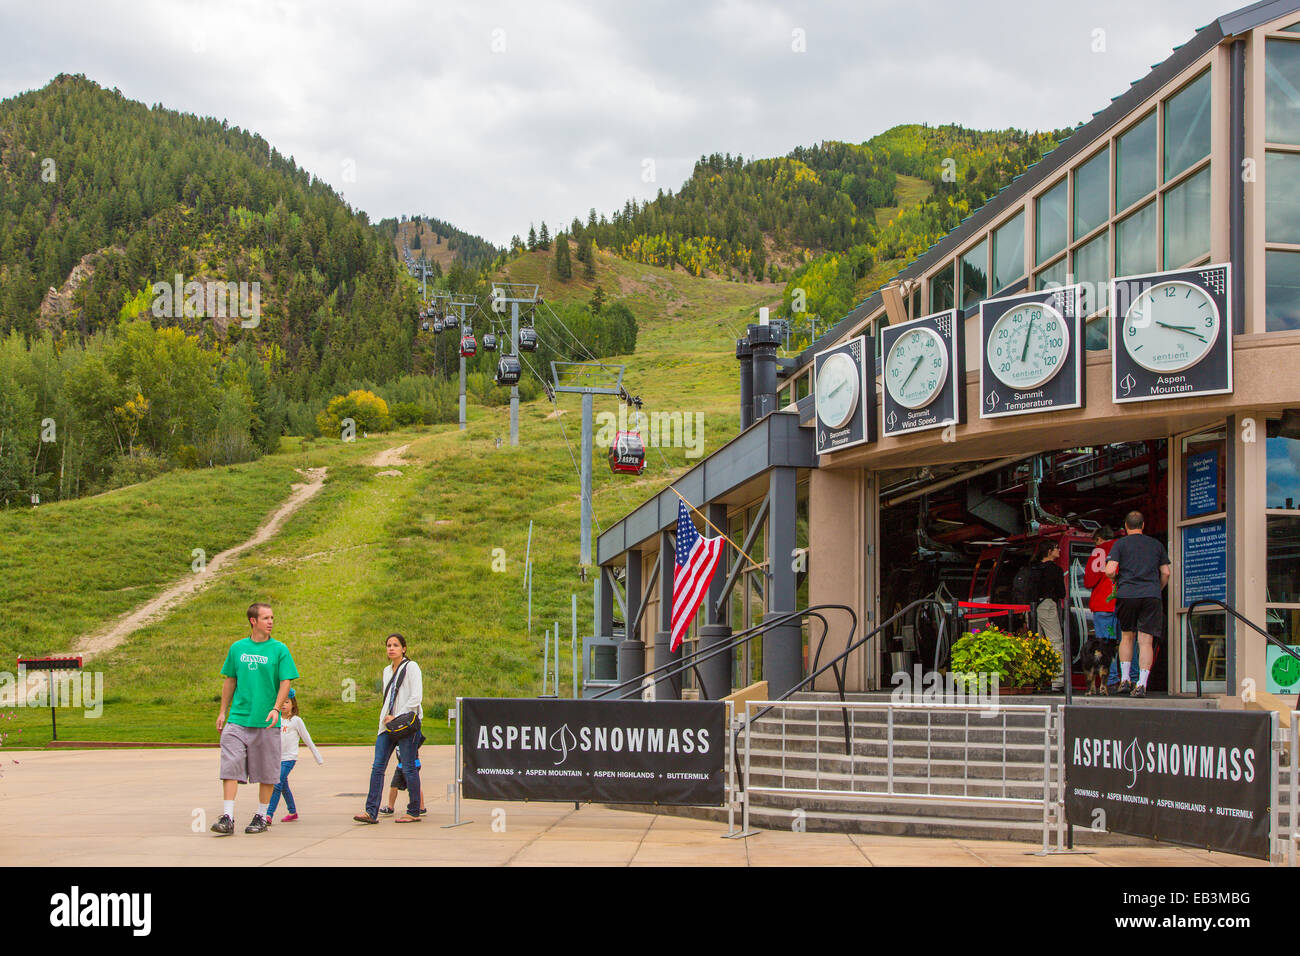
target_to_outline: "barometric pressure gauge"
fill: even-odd
[[[815,384],[817,418],[830,429],[840,429],[850,421],[857,406],[860,395],[860,372],[853,360],[848,354],[841,352],[828,357],[818,371]]]

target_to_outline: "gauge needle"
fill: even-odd
[[[1159,326],[1170,329],[1186,332],[1204,343],[1207,339],[1195,331],[1194,327],[1188,326],[1179,326],[1157,321],[1155,323]]]
[[[1034,321],[1034,317],[1031,313],[1031,319],[1028,327],[1026,333],[1025,343],[1022,352],[1021,361],[1026,361],[1030,338]]]
[[[828,392],[826,394],[827,398],[833,395],[847,385],[847,381],[842,380],[839,384],[834,387]]]
[[[905,379],[902,387],[905,388],[912,377],[922,363],[924,356],[919,356],[913,366],[909,374]]]

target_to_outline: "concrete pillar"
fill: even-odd
[[[660,566],[658,584],[658,626],[654,638],[654,667],[659,667],[671,662],[679,662],[682,656],[681,647],[675,652],[668,651],[671,632],[671,623],[673,580],[675,564],[675,547],[673,535],[666,531],[660,533]],[[656,679],[655,700],[677,700],[681,698],[681,674],[668,678]]]
[[[721,596],[729,567],[734,558],[733,549],[725,544],[705,599],[705,618],[700,630],[700,648],[703,652],[719,644],[728,644],[732,638],[732,630],[729,621],[729,606],[724,606],[719,613],[716,606]],[[698,667],[709,699],[720,699],[731,692],[734,652],[729,650],[701,663]],[[709,504],[706,511],[709,521],[721,529],[726,529],[727,509],[725,504]]]
[[[641,551],[633,549],[626,552],[626,575],[625,579],[627,615],[624,640],[619,644],[618,659],[618,681],[622,683],[638,677],[645,672],[645,645],[638,632],[632,630],[632,625],[644,599],[642,594]],[[634,696],[626,691],[617,696]]]
[[[768,546],[767,608],[764,619],[769,620],[796,609],[797,589],[796,574],[792,566],[796,540],[797,505],[796,498],[796,468],[782,467],[771,470],[769,492],[771,502],[767,522]],[[763,632],[763,658],[764,678],[769,682],[769,692],[773,699],[789,690],[803,678],[802,633],[798,620]]]

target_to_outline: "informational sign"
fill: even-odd
[[[478,698],[461,701],[462,791],[466,798],[719,806],[724,802],[726,703],[713,701],[628,701]]]
[[[1135,835],[1155,840],[1265,859],[1269,858],[1271,718],[1267,713],[1183,710],[1127,707],[1069,706],[1064,708],[1065,804],[1067,821],[1077,826]]]
[[[1188,456],[1187,460],[1185,481],[1186,485],[1184,515],[1188,518],[1200,517],[1220,511],[1219,492],[1219,451],[1212,449],[1207,451]]]
[[[965,423],[965,386],[964,337],[961,323],[954,309],[881,329],[882,366],[881,373],[883,381],[881,397],[882,433],[887,437]]]
[[[1226,601],[1226,578],[1227,534],[1225,521],[1221,520],[1182,528],[1182,552],[1181,556],[1182,582],[1182,604],[1187,606],[1199,600],[1212,599]]]
[[[1111,340],[1113,402],[1119,403],[1182,398],[1232,392],[1232,350],[1231,271],[1228,263],[1153,274],[1118,278],[1111,280]]]
[[[1269,643],[1266,648],[1266,667],[1267,671],[1266,688],[1267,693],[1294,695],[1300,692],[1300,659]],[[1294,654],[1300,654],[1300,646],[1288,645]],[[1274,613],[1289,614],[1293,611],[1282,610]]]
[[[980,417],[992,418],[1080,408],[1085,403],[1083,323],[1079,307],[1079,286],[1075,285],[986,300],[980,303],[982,354],[980,372]]]
[[[875,377],[867,375],[867,368],[874,351],[874,339],[860,336],[814,355],[814,383],[817,453],[825,454],[876,440],[876,420]]]

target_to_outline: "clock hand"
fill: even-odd
[[[827,398],[833,395],[847,385],[847,381],[842,380],[840,383],[825,393]]]
[[[1031,314],[1031,319],[1026,334],[1025,342],[1020,361],[1026,361],[1030,338],[1035,317]]]
[[[1173,330],[1182,331],[1203,342],[1207,342],[1207,339],[1202,336],[1195,331],[1194,327],[1186,326],[1176,326],[1156,320],[1156,325]]]
[[[908,375],[904,381],[902,387],[905,388],[910,380],[922,363],[924,356],[919,356]]]

